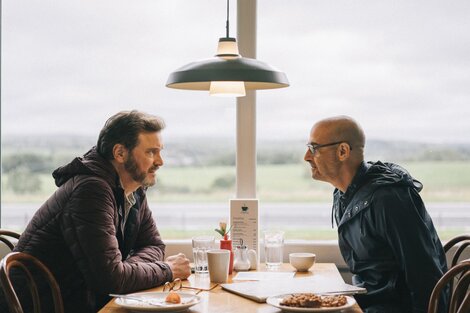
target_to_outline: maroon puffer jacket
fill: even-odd
[[[124,232],[121,228],[121,211],[124,201],[124,193],[120,185],[118,175],[111,163],[100,156],[94,148],[81,158],[76,158],[70,163],[56,170],[53,175],[59,188],[38,210],[23,233],[15,250],[32,254],[41,260],[53,273],[60,285],[66,312],[96,312],[109,300],[108,293],[128,293],[156,286],[172,279],[172,274],[168,265],[163,263],[165,246],[160,236],[147,204],[144,190],[140,189],[135,192],[137,203],[131,208]],[[53,311],[45,308],[44,312]]]

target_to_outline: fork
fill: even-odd
[[[150,305],[162,307],[167,305],[157,302],[153,302],[153,301],[137,297],[127,295],[117,294],[110,294],[108,295],[114,298],[120,298],[124,299],[137,301],[145,303]]]

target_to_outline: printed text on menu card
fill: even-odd
[[[258,211],[258,199],[232,199],[230,202],[230,215],[231,225],[233,225],[232,231],[232,238],[234,247],[239,244],[241,238],[243,240],[243,244],[247,246],[248,249],[254,249],[259,256],[258,241],[258,232],[259,234],[258,225],[259,218]]]

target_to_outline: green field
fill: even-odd
[[[258,198],[264,202],[320,202],[331,201],[333,187],[326,183],[311,180],[309,167],[305,164],[293,165],[262,165],[257,167],[257,190]],[[439,202],[461,202],[470,201],[470,162],[416,162],[414,163],[403,164],[415,178],[421,181],[425,185],[421,195],[426,201]],[[164,188],[159,192],[157,186],[158,201],[225,201],[234,195],[235,187],[220,190],[211,188],[212,182],[218,177],[226,175],[234,175],[234,167],[207,167],[203,168],[167,168],[161,171],[162,186],[186,186],[191,192],[178,194],[165,192]],[[153,192],[152,196],[157,195]]]
[[[234,198],[235,190],[234,180],[235,176],[235,168],[231,166],[212,166],[210,167],[163,167],[158,173],[159,184],[148,191],[150,201],[160,203],[185,202],[215,202],[226,203],[228,199]],[[261,202],[330,202],[333,187],[325,183],[313,181],[310,176],[309,168],[306,164],[290,165],[259,165],[257,169],[257,195]],[[425,202],[470,202],[470,162],[413,162],[402,165],[408,169],[413,176],[424,184],[422,195]],[[47,199],[56,188],[51,175],[38,175],[41,185],[40,190],[34,193],[15,193],[9,186],[9,178],[6,174],[2,178],[2,202],[36,202],[41,203]],[[286,239],[325,240],[337,240],[336,230],[326,227],[322,229],[286,229]],[[184,239],[203,232],[212,233],[213,228],[190,231],[164,227],[160,225],[161,234],[166,239]],[[443,229],[439,231],[441,239],[445,240],[469,230],[461,229]],[[222,184],[214,184],[218,179],[222,179]]]
[[[235,168],[231,166],[212,166],[208,167],[163,167],[158,173],[158,182],[156,187],[149,189],[149,200],[159,202],[224,202],[235,196]],[[313,181],[310,176],[310,170],[306,164],[290,164],[288,165],[259,165],[257,169],[257,197],[264,202],[330,202],[333,187],[326,183]],[[428,202],[470,202],[470,162],[459,161],[453,162],[434,162],[411,162],[403,165],[417,179],[423,183],[424,188],[421,194],[424,200]],[[39,192],[17,194],[8,186],[9,177],[4,174],[2,181],[2,201],[12,202],[44,201],[56,189],[51,175],[39,175],[41,186]],[[215,185],[216,179],[222,179],[224,184]]]

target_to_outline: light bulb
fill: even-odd
[[[244,81],[212,81],[210,84],[210,96],[233,97],[241,97],[246,95]]]
[[[237,43],[235,38],[226,37],[224,38],[220,38],[218,43],[216,56],[226,59],[228,59],[239,58],[240,56]]]

